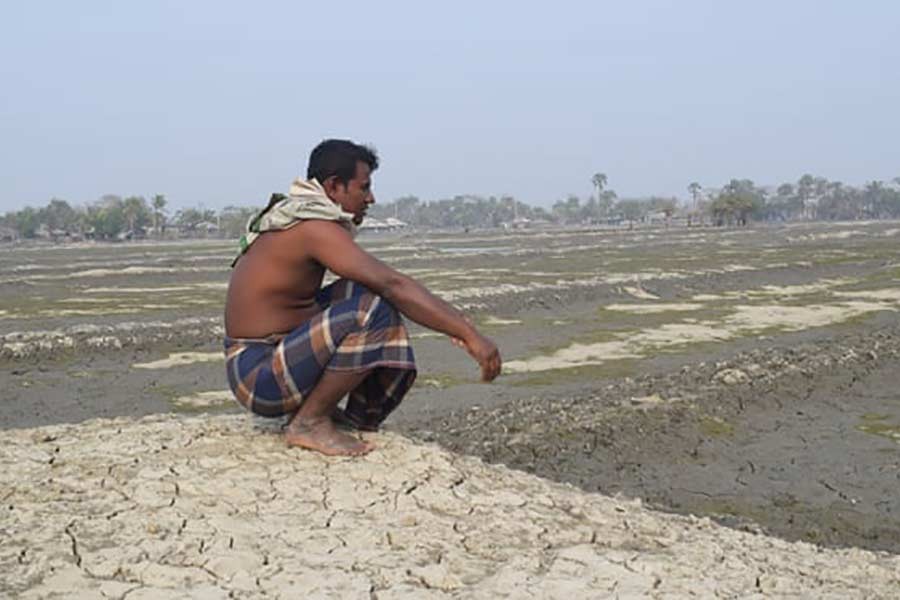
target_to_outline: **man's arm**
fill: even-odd
[[[366,252],[355,243],[349,232],[337,223],[328,221],[307,221],[290,229],[305,253],[339,276],[358,282],[389,301],[402,313],[413,321],[462,341],[465,348],[481,367],[483,381],[493,380],[501,371],[501,359],[497,347],[492,341],[479,333],[463,314],[443,300],[434,295],[413,279],[397,271]]]

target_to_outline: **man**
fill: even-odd
[[[374,447],[336,426],[345,424],[360,430],[375,430],[398,404],[416,379],[416,368],[406,329],[398,312],[429,328],[447,334],[455,344],[466,349],[479,364],[483,381],[492,381],[501,371],[501,358],[494,342],[480,334],[460,312],[425,289],[422,285],[371,256],[354,242],[355,226],[361,223],[369,206],[375,202],[370,179],[379,162],[373,150],[345,140],[325,140],[311,152],[306,180],[296,179],[288,196],[274,194],[267,208],[250,220],[229,284],[225,311],[227,372],[230,386],[239,402],[254,413],[265,416],[289,416],[285,436],[288,445],[312,449],[328,455],[362,455]],[[340,279],[322,288],[326,269]],[[341,399],[349,394],[345,410],[337,407]]]

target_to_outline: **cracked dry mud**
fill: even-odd
[[[245,597],[436,598],[672,596],[736,597],[801,595],[820,598],[895,597],[900,581],[900,557],[855,549],[836,550],[736,531],[704,519],[655,513],[634,501],[585,492],[389,434],[377,435],[380,450],[361,459],[327,459],[309,452],[285,449],[276,430],[242,416],[191,417],[164,415],[135,420],[125,418],[2,432],[0,459],[3,500],[0,594],[25,598],[240,598]]]

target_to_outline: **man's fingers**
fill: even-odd
[[[464,342],[462,345],[478,364],[481,370],[481,381],[488,382],[494,380],[500,373],[502,364],[499,352],[495,345],[491,340],[482,337],[477,341],[473,342],[471,346]]]
[[[481,382],[487,382],[491,380],[491,364],[489,359],[480,361],[481,373]]]
[[[500,360],[498,355],[494,354],[482,363],[482,381],[487,382],[493,381],[500,373],[501,365]]]

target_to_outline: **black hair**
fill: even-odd
[[[348,140],[326,139],[319,144],[311,151],[307,173],[307,179],[317,179],[322,185],[329,178],[333,176],[346,185],[355,176],[357,163],[362,162],[368,165],[371,171],[375,171],[378,167],[378,158],[374,149],[367,146],[356,144]]]

